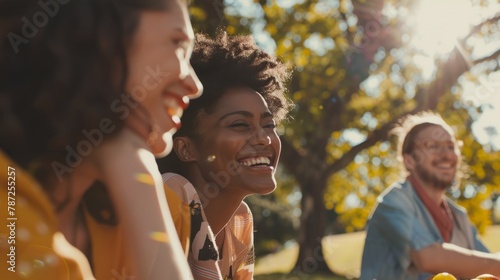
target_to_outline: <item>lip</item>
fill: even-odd
[[[451,170],[456,168],[457,162],[453,161],[435,161],[434,163],[433,161],[433,166],[437,169],[447,170]]]
[[[272,174],[274,172],[275,168],[273,165],[265,165],[247,166],[245,165],[240,162],[237,162],[239,167],[246,170],[255,172],[264,173],[268,174],[268,173]]]
[[[164,93],[163,104],[165,107],[166,112],[170,117],[177,131],[181,125],[181,118],[185,109],[189,106],[189,99],[185,96],[182,97],[174,93]]]
[[[187,108],[189,106],[190,100],[187,96],[183,95],[180,95],[173,92],[165,92],[164,95],[165,98],[171,99],[177,103],[177,106],[181,107],[183,110]]]
[[[240,164],[239,165],[239,166],[247,170],[255,172],[270,174],[271,174],[271,176],[275,169],[273,166],[264,165],[260,166],[247,166]]]
[[[438,172],[442,174],[454,174],[456,171],[456,164],[454,163],[450,163],[446,162],[448,163],[438,163],[433,165],[434,169]]]

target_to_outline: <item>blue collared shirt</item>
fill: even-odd
[[[410,183],[407,181],[394,184],[383,192],[377,199],[377,204],[367,224],[367,232],[362,259],[361,276],[360,280],[401,280],[406,279],[417,280],[426,280],[433,275],[431,274],[416,270],[411,261],[410,250],[419,250],[432,244],[444,242],[437,227],[430,214]],[[466,237],[467,247],[469,249],[488,252],[487,248],[477,237],[477,231],[469,220],[465,209],[455,203],[451,199],[446,198],[454,218],[454,233],[458,230]]]

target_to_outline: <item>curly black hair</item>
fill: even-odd
[[[196,34],[195,45],[191,60],[191,64],[204,87],[202,96],[192,101],[185,111],[181,120],[182,126],[173,137],[188,136],[196,139],[198,135],[199,117],[204,113],[212,113],[223,95],[227,93],[229,88],[248,87],[259,93],[265,100],[276,121],[280,122],[285,119],[289,111],[293,108],[293,104],[285,94],[286,90],[286,85],[291,75],[290,68],[257,46],[252,36],[248,35],[230,36],[225,32],[219,31],[214,39],[202,34]],[[183,174],[180,168],[182,164],[173,151],[167,157],[158,160],[160,171],[167,170]]]
[[[117,133],[123,126],[123,121],[112,107],[112,102],[118,100],[124,91],[127,74],[127,48],[138,25],[139,13],[144,9],[167,10],[171,0],[55,0],[49,1],[27,0],[6,0],[0,2],[0,130],[3,134],[0,138],[0,149],[19,165],[27,170],[47,189],[54,178],[54,172],[51,166],[54,162],[64,162],[68,154],[68,147],[74,147],[87,137],[83,133],[100,127],[102,120],[107,120],[112,123],[114,130],[102,136],[106,138]]]
[[[193,100],[182,118],[182,126],[177,135],[188,135],[197,131],[197,118],[201,112],[212,113],[218,102],[228,89],[239,87],[248,87],[259,93],[267,103],[270,110],[277,122],[283,120],[293,105],[285,95],[285,85],[290,77],[290,72],[288,67],[258,47],[251,36],[228,36],[227,33],[220,31],[214,40],[203,34],[196,34],[195,46],[191,60],[191,64],[204,87],[204,93],[200,98]]]

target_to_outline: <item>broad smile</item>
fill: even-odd
[[[436,170],[443,172],[455,172],[456,170],[456,162],[453,162],[447,161],[445,162],[440,162],[433,164],[434,168],[436,168]]]
[[[259,154],[255,153],[240,157],[236,160],[239,165],[243,168],[250,170],[262,172],[269,172],[273,173],[275,170],[276,162],[272,152],[260,152]]]
[[[448,164],[444,163],[446,164],[439,164],[435,166],[439,169],[454,169],[455,165],[453,164]]]
[[[246,158],[238,161],[238,163],[248,167],[265,166],[271,166],[271,160],[269,157],[261,156],[257,156],[259,157]]]

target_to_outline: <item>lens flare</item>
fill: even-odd
[[[164,232],[153,232],[150,234],[150,238],[156,241],[164,243],[168,243],[169,241],[168,235]]]

